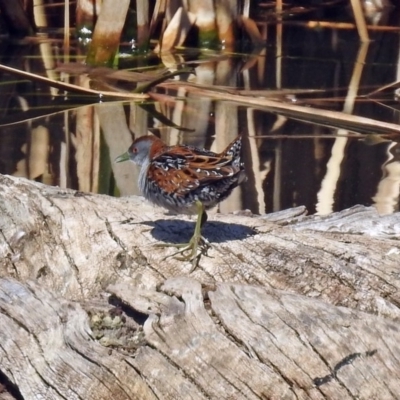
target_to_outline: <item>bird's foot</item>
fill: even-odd
[[[192,267],[190,273],[194,271],[198,264],[200,260],[201,256],[208,256],[208,251],[211,245],[205,238],[201,236],[197,237],[194,235],[188,243],[176,244],[169,243],[157,244],[154,246],[159,247],[174,247],[179,248],[179,250],[165,257],[164,260],[168,258],[173,257],[180,261],[189,261],[192,263]]]

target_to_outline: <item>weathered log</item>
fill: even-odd
[[[258,398],[279,399],[400,399],[399,298],[399,214],[381,217],[372,208],[358,207],[327,217],[306,217],[303,207],[261,217],[239,213],[235,215],[214,215],[204,228],[204,234],[214,245],[189,278],[190,264],[164,257],[175,250],[155,248],[154,243],[186,241],[194,225],[180,216],[168,216],[139,197],[113,198],[50,187],[9,176],[0,177],[0,398],[93,399],[226,399]]]

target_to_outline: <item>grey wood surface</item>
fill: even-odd
[[[399,214],[381,217],[371,208],[357,207],[326,217],[307,216],[302,207],[260,217],[242,213],[212,216],[203,232],[214,245],[195,271],[189,275],[190,264],[164,257],[174,251],[153,247],[156,243],[185,241],[192,232],[194,222],[185,217],[168,215],[137,197],[119,199],[50,187],[9,176],[0,177],[0,399],[365,399],[400,399],[399,301],[400,231]]]

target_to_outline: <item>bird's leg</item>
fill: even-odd
[[[167,247],[172,246],[180,248],[178,251],[164,258],[174,257],[179,260],[184,261],[192,261],[192,267],[191,272],[196,268],[200,259],[202,255],[206,255],[210,245],[206,239],[202,237],[201,232],[202,227],[207,220],[207,216],[204,205],[200,201],[196,201],[197,213],[197,219],[193,236],[188,243],[180,244],[160,244],[156,246],[161,247]],[[181,254],[178,258],[174,256]],[[185,255],[186,252],[191,252]]]

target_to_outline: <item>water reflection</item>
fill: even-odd
[[[26,123],[1,128],[1,172],[29,178],[49,184],[75,188],[79,190],[118,195],[139,194],[136,183],[138,170],[132,163],[114,164],[112,160],[127,149],[133,138],[151,132],[157,133],[167,144],[192,143],[219,151],[239,132],[244,135],[244,157],[248,181],[235,191],[230,198],[219,206],[221,212],[249,209],[256,213],[265,213],[304,204],[310,212],[324,213],[349,207],[356,204],[375,204],[382,214],[397,210],[400,181],[400,167],[397,158],[399,147],[396,142],[385,140],[369,143],[360,135],[338,137],[342,130],[317,126],[293,120],[283,120],[266,112],[256,111],[225,103],[213,102],[205,134],[194,136],[191,141],[189,132],[179,132],[174,128],[160,127],[139,105],[114,102],[82,107],[36,120],[34,124]],[[268,128],[268,121],[272,118],[277,122],[274,128]],[[177,115],[178,111],[174,108],[171,112]],[[142,132],[133,136],[132,131]]]
[[[305,204],[310,213],[324,214],[359,204],[374,204],[382,214],[398,210],[400,181],[399,148],[396,137],[388,135],[377,139],[359,132],[324,126],[323,121],[316,124],[226,101],[221,101],[189,91],[184,87],[165,87],[157,91],[157,101],[143,107],[135,102],[113,102],[90,105],[80,105],[86,99],[69,97],[66,101],[59,90],[57,96],[43,84],[17,80],[9,74],[2,73],[2,89],[0,93],[0,172],[85,191],[119,195],[137,194],[137,168],[132,164],[114,164],[112,160],[127,149],[134,137],[150,133],[157,134],[170,145],[185,143],[220,151],[238,134],[244,135],[244,157],[248,181],[235,191],[230,198],[218,207],[221,212],[249,209],[255,213],[265,213]],[[238,88],[256,96],[268,96],[279,101],[339,111],[398,124],[399,114],[393,96],[378,99],[359,96],[394,81],[398,73],[398,34],[377,32],[369,45],[360,45],[355,32],[325,30],[317,31],[294,26],[285,30],[281,48],[267,47],[256,54],[218,57],[214,54],[197,65],[194,73],[181,78],[198,85]],[[2,58],[1,63],[47,73],[43,60],[46,56],[34,46],[22,46]],[[176,62],[176,55],[171,58],[164,57],[164,65]],[[83,74],[69,79],[85,80]],[[160,120],[160,114],[172,123]]]

